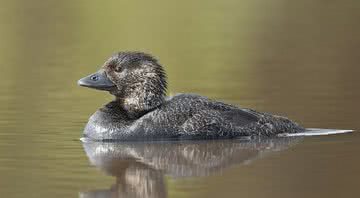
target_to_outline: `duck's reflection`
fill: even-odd
[[[223,170],[234,165],[250,163],[253,160],[270,153],[283,150],[299,142],[302,138],[276,138],[272,139],[248,139],[226,140],[202,141],[184,141],[178,142],[174,141],[162,142],[137,142],[117,143],[83,142],[84,149],[91,163],[108,174],[116,177],[116,183],[110,189],[104,190],[96,190],[80,193],[80,197],[88,198],[97,197],[123,197],[160,198],[167,197],[167,191],[164,179],[164,175],[169,175],[173,177],[187,177],[206,176]]]

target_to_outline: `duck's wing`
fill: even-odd
[[[211,137],[225,137],[234,136],[237,128],[255,122],[259,120],[258,116],[250,112],[244,111],[241,109],[237,109],[235,110],[227,110],[223,111],[215,110],[205,110],[199,111],[195,113],[182,124],[181,128],[185,135],[195,135]],[[236,136],[240,135],[237,132]]]
[[[226,111],[221,112],[223,118],[234,125],[238,126],[239,127],[255,122],[259,121],[260,117],[260,114],[257,112],[250,109],[246,109],[234,108]]]
[[[231,123],[239,127],[255,122],[259,121],[259,120],[262,115],[262,114],[251,109],[242,108],[220,102],[214,101],[216,102],[212,102],[208,105],[211,110],[210,112],[215,115],[219,116],[224,119],[223,120]]]

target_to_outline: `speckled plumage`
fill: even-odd
[[[293,133],[304,131],[304,128],[284,117],[272,115],[238,107],[211,100],[205,97],[193,94],[181,94],[171,97],[165,97],[166,87],[166,78],[165,73],[158,61],[149,55],[139,52],[121,52],[114,55],[104,64],[103,68],[107,77],[117,86],[109,92],[117,97],[115,100],[109,103],[100,109],[91,116],[84,132],[84,136],[96,140],[129,140],[174,138],[183,139],[201,139],[232,138],[240,136],[272,136],[281,133]]]

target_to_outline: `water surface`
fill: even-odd
[[[0,197],[70,197],[93,196],[87,192],[109,189],[121,180],[93,164],[79,139],[89,116],[99,107],[112,99],[109,94],[77,87],[76,82],[79,78],[96,70],[113,52],[121,50],[139,50],[154,53],[165,67],[169,80],[169,94],[181,92],[192,92],[237,105],[287,116],[307,127],[352,129],[359,130],[360,72],[360,49],[359,2],[355,0],[339,1],[298,1],[280,0],[268,2],[258,0],[196,1],[187,0],[175,2],[163,1],[151,2],[147,1],[121,2],[113,0],[104,2],[79,0],[51,1],[0,0],[0,67],[1,71],[0,100]],[[305,138],[293,145],[264,156],[257,150],[240,151],[235,148],[225,149],[234,144],[224,141],[180,146],[163,144],[162,150],[190,155],[189,163],[198,163],[204,172],[207,159],[198,156],[213,157],[212,165],[223,157],[230,156],[230,162],[210,174],[189,174],[182,178],[163,167],[152,167],[150,175],[154,173],[155,181],[160,181],[161,188],[154,188],[157,196],[171,197],[352,197],[360,193],[358,186],[360,174],[360,134],[356,133]],[[148,163],[140,162],[129,171],[140,171],[148,167]],[[236,156],[241,154],[251,158],[246,164]],[[140,176],[139,187],[149,181]],[[153,159],[166,159],[168,153]],[[193,169],[185,166],[184,173]],[[127,169],[115,167],[119,171]],[[261,145],[272,148],[266,143]]]

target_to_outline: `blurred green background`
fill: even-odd
[[[112,53],[123,50],[141,50],[155,55],[165,67],[169,80],[169,94],[180,92],[193,92],[234,104],[287,116],[307,127],[360,129],[358,120],[360,93],[359,64],[360,36],[360,2],[356,0],[313,0],[297,1],[283,0],[263,1],[259,0],[191,1],[118,1],[114,0],[100,1],[71,0],[55,1],[0,0],[0,67],[1,71],[0,98],[0,196],[5,197],[76,197],[79,191],[110,186],[113,179],[97,171],[89,165],[78,140],[89,116],[103,104],[112,99],[109,94],[81,88],[76,85],[78,79],[96,70]],[[298,149],[277,157],[259,161],[253,165],[231,169],[222,176],[182,181],[175,181],[169,178],[169,197],[201,197],[236,196],[242,193],[248,197],[277,197],[281,196],[332,197],[359,194],[356,183],[360,175],[359,145],[360,135],[351,135],[324,137],[329,143],[321,143],[321,138],[310,138]],[[305,183],[309,187],[298,191],[296,187]],[[287,165],[290,160],[292,165],[291,170]],[[298,173],[303,176],[294,180]]]

